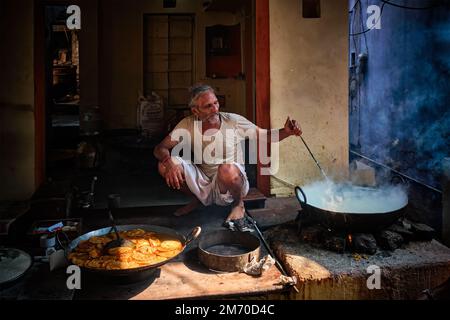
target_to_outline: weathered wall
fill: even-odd
[[[338,175],[347,174],[348,168],[348,79],[347,59],[348,49],[348,2],[344,0],[322,0],[322,14],[320,19],[303,19],[299,0],[272,0],[270,6],[271,102],[271,128],[282,128],[288,115],[300,122],[305,140],[321,165],[329,174]],[[279,172],[274,176],[289,183],[302,185],[320,177],[320,172],[299,138],[290,138],[280,143]],[[293,192],[292,187],[287,187],[272,177],[272,193],[279,195]]]
[[[350,40],[350,52],[355,52],[357,57],[360,53],[368,54],[367,66],[364,73],[358,76],[356,67],[354,76],[355,90],[351,104],[350,140],[352,149],[429,185],[440,188],[442,173],[442,160],[450,155],[450,141],[449,137],[450,127],[450,88],[449,77],[450,67],[449,44],[450,10],[447,5],[425,10],[408,10],[384,4],[381,19],[381,29],[367,32],[365,37],[357,36]],[[353,33],[359,33],[360,10],[358,5],[351,19],[356,21]],[[427,7],[423,1],[400,1],[399,4],[414,7]],[[361,8],[363,22],[367,19],[365,3]],[[383,6],[382,1],[374,1],[373,4]]]
[[[205,44],[204,40],[205,34],[205,26],[219,24],[235,24],[244,19],[237,14],[226,13],[204,12],[202,8],[202,1],[179,0],[175,9],[163,9],[162,1],[126,0],[102,0],[101,5],[101,22],[102,29],[100,37],[101,45],[100,62],[101,66],[100,93],[101,106],[106,128],[110,129],[121,128],[136,128],[136,112],[138,93],[143,91],[143,20],[144,14],[195,14],[194,51],[195,58],[194,65],[194,82],[200,81],[212,85],[218,89],[219,93],[227,96],[227,106],[231,107],[228,111],[241,113],[245,115],[245,82],[240,80],[226,79],[205,79]]]
[[[415,210],[411,218],[424,222],[439,230],[441,226],[442,218],[441,194],[421,186],[424,184],[442,190],[443,159],[450,156],[450,84],[449,80],[450,64],[450,37],[448,32],[450,25],[450,10],[448,6],[443,6],[421,10],[413,10],[394,7],[378,0],[371,3],[383,8],[381,19],[381,29],[372,30],[363,36],[355,36],[350,39],[350,54],[367,54],[368,58],[365,68],[360,68],[357,59],[354,68],[351,68],[351,80],[352,86],[350,105],[350,145],[352,150],[389,167],[421,183],[410,183],[409,194],[409,203]],[[352,18],[353,34],[361,31],[359,20],[367,21],[366,5],[363,1],[362,9],[356,5]],[[417,0],[397,2],[402,5],[412,7],[427,7],[425,2]]]
[[[23,0],[1,0],[0,5],[0,71],[0,180],[2,184],[0,191],[0,200],[24,200],[30,197],[34,190],[34,153],[35,149],[34,132],[34,101],[33,56],[33,5],[31,1]]]

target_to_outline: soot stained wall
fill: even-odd
[[[350,145],[351,149],[393,168],[413,178],[437,188],[441,189],[442,159],[450,155],[450,2],[446,0],[436,1],[405,1],[401,0],[391,1],[403,6],[422,7],[430,4],[438,6],[425,10],[411,10],[395,7],[378,0],[363,1],[358,3],[350,14],[350,33],[355,34],[367,29],[367,5],[377,5],[382,8],[381,29],[350,37],[350,66],[352,62],[352,51],[356,55],[356,63],[354,68],[350,67]],[[368,58],[366,66],[358,64],[357,56],[361,53],[368,53]],[[358,1],[350,0],[350,9]]]

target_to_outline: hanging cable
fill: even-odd
[[[364,25],[362,9],[362,4],[360,4],[360,17],[361,29],[364,30]],[[367,40],[366,33],[362,34],[364,35],[364,39],[366,50],[367,55],[368,53],[368,44]],[[367,0],[367,4],[368,4],[368,0]],[[368,8],[368,5],[367,6]]]
[[[350,36],[355,36],[362,35],[374,29],[375,28],[372,28],[365,30],[358,33],[354,33],[349,35]],[[385,5],[387,4],[383,2],[383,3],[380,10],[380,15],[375,24],[375,25],[378,24],[378,23],[381,19]]]
[[[435,8],[440,6],[447,5],[447,4],[441,2],[437,4],[425,7],[411,7],[397,4],[387,0],[380,0],[385,4],[386,4],[399,8],[411,10],[426,10]]]
[[[449,1],[444,1],[437,3],[437,4],[425,7],[413,7],[405,6],[394,3],[387,0],[379,0],[384,4],[382,4],[380,12],[380,16],[376,23],[380,20],[385,6],[386,4],[395,7],[408,10],[425,10],[432,9],[437,7],[449,5]],[[362,35],[374,29],[372,28],[356,33],[353,33],[349,35],[351,36],[355,36]],[[355,7],[360,1],[357,1],[352,9],[352,12]]]
[[[357,0],[353,6],[352,9],[350,9],[349,13],[353,13],[354,8],[358,5],[358,2],[359,4],[361,0]]]
[[[356,11],[353,11],[352,13],[351,20],[352,18],[351,23],[351,33],[353,32],[355,28],[354,27],[356,19]],[[355,56],[358,51],[357,42],[356,44],[356,39],[357,38],[353,37],[353,43],[355,51]]]

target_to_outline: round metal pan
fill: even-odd
[[[318,207],[307,203],[307,196],[303,190],[298,185],[295,189],[295,193],[297,198],[300,203],[303,210],[302,214],[306,215],[309,221],[317,222],[333,230],[340,230],[348,232],[371,232],[379,230],[389,226],[403,216],[407,202],[401,207],[394,208],[390,211],[370,213],[364,212],[337,212]]]
[[[203,265],[212,271],[231,272],[240,271],[249,262],[253,260],[258,261],[260,256],[260,239],[248,233],[240,232],[235,232],[227,230],[221,230],[219,231],[215,231],[202,236],[199,241],[198,250],[198,256]],[[212,249],[222,247],[222,249],[217,251]]]
[[[31,256],[27,253],[21,250],[14,248],[0,248],[0,269],[1,273],[0,278],[0,289],[8,288],[8,287],[12,286],[24,276],[33,265],[33,260]]]
[[[126,231],[136,229],[141,229],[147,231],[154,232],[158,234],[166,235],[170,237],[178,240],[183,244],[183,248],[177,255],[162,262],[155,264],[137,268],[120,270],[112,270],[96,269],[84,267],[80,267],[82,271],[85,271],[92,274],[115,277],[127,277],[140,274],[150,274],[159,267],[177,258],[185,249],[189,243],[190,243],[198,237],[201,231],[201,227],[195,227],[189,235],[185,236],[172,229],[164,227],[152,225],[121,225],[117,226],[117,231]],[[94,236],[102,236],[113,232],[111,227],[104,228],[89,232],[75,239],[69,243],[67,255],[76,248],[80,241],[87,240]]]

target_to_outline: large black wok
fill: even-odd
[[[185,236],[172,229],[164,227],[151,225],[121,225],[116,227],[118,231],[125,231],[135,229],[142,229],[142,230],[154,232],[161,235],[165,235],[178,240],[183,244],[182,250],[175,256],[162,262],[142,267],[122,270],[110,270],[81,267],[82,272],[90,275],[114,278],[121,278],[127,281],[137,281],[142,280],[151,276],[157,268],[171,261],[176,259],[179,255],[183,253],[189,243],[190,243],[198,237],[201,231],[201,227],[195,227],[189,235]],[[94,236],[102,236],[113,232],[111,227],[104,228],[89,232],[75,239],[69,243],[67,255],[74,250],[81,241],[86,240]]]
[[[380,230],[389,226],[403,216],[405,208],[408,202],[407,198],[391,208],[388,206],[382,212],[373,212],[373,210],[348,212],[331,209],[318,201],[308,202],[308,192],[298,186],[294,188],[296,196],[301,205],[302,210],[299,214],[299,219],[321,224],[331,230],[358,233],[356,232],[368,233]],[[370,193],[377,190],[373,188],[355,187],[364,192],[370,197]]]

